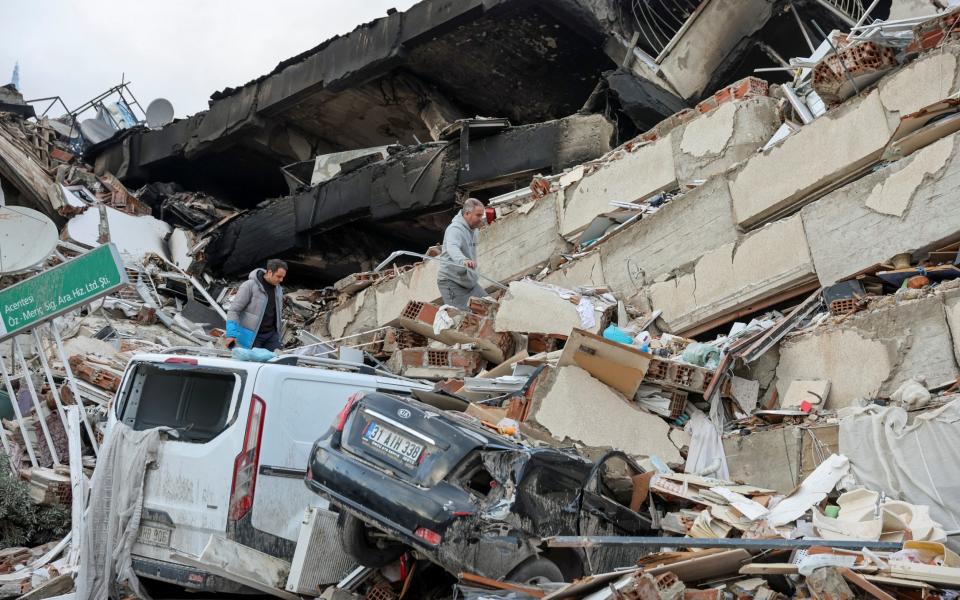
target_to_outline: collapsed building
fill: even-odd
[[[861,485],[911,505],[918,520],[876,530],[873,540],[950,542],[960,523],[955,506],[957,449],[945,441],[955,430],[960,229],[951,209],[960,181],[955,163],[960,124],[960,10],[922,0],[882,2],[629,2],[593,0],[425,1],[292,58],[256,81],[212,95],[209,110],[159,128],[131,127],[70,156],[46,125],[8,116],[0,133],[0,180],[8,203],[34,207],[55,219],[73,250],[112,241],[122,248],[138,281],[156,289],[113,299],[113,309],[144,325],[143,332],[113,325],[126,339],[104,364],[92,343],[79,345],[72,367],[92,386],[79,392],[106,404],[131,351],[187,343],[213,346],[224,325],[215,313],[234,289],[230,280],[274,257],[287,259],[300,289],[287,294],[288,347],[312,354],[362,350],[364,360],[471,401],[465,413],[495,429],[589,455],[621,450],[657,474],[647,492],[688,504],[663,516],[662,530],[690,538],[768,538],[810,530],[826,539],[861,539],[842,518],[827,522],[816,501],[791,518],[773,522],[774,496],[796,497],[813,473],[836,472],[824,498],[850,474]],[[441,305],[435,245],[457,207],[469,196],[485,201],[490,222],[478,232],[478,269],[494,284],[464,312]],[[670,587],[655,563],[616,585]],[[100,335],[105,324],[90,314],[80,339]],[[713,574],[767,575],[761,564],[739,567]],[[910,587],[880,568],[884,590]],[[923,581],[946,586],[952,574]],[[807,577],[812,596],[821,583]]]

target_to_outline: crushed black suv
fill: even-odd
[[[543,538],[560,535],[655,535],[650,515],[657,513],[647,497],[643,469],[623,453],[611,452],[595,463],[573,453],[551,448],[530,448],[491,431],[462,413],[441,410],[423,402],[380,393],[369,393],[352,397],[329,432],[314,444],[306,480],[307,487],[327,498],[340,513],[339,526],[342,546],[362,565],[376,567],[387,565],[411,547],[451,573],[468,572],[488,577],[522,582],[565,581],[634,564],[637,552],[619,548],[543,549]]]

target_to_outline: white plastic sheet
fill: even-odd
[[[859,483],[872,490],[883,491],[892,498],[930,507],[930,515],[948,531],[960,530],[960,505],[957,501],[960,496],[960,444],[955,443],[960,437],[960,398],[938,409],[922,413],[908,424],[908,413],[902,408],[871,405],[843,419],[840,424],[839,446],[841,452],[850,458],[852,472]]]

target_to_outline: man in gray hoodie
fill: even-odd
[[[287,271],[287,263],[277,259],[272,259],[267,262],[265,269],[256,269],[249,274],[248,280],[242,284],[229,306],[225,341],[228,347],[232,347],[235,343],[245,348],[258,347],[274,351],[280,347],[282,338],[283,281]]]
[[[484,205],[478,199],[470,198],[465,201],[462,209],[453,219],[444,234],[443,249],[438,278],[438,284],[444,303],[465,311],[471,297],[483,297],[487,295],[484,289],[478,283],[479,278],[476,272],[476,230],[484,224],[486,218]]]

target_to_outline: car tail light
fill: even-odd
[[[426,528],[420,527],[413,533],[416,537],[421,539],[431,545],[439,545],[442,539],[440,534]]]
[[[237,521],[247,514],[252,507],[253,503],[256,481],[256,469],[259,461],[260,445],[265,414],[265,402],[258,396],[253,394],[245,432],[243,448],[236,458],[235,462],[229,508],[229,520]]]
[[[335,430],[342,433],[345,427],[347,420],[354,405],[361,395],[358,391],[349,397],[344,407],[339,414],[336,424]]]
[[[172,357],[165,360],[164,362],[168,364],[185,364],[197,366],[199,364],[197,358],[176,357]]]

